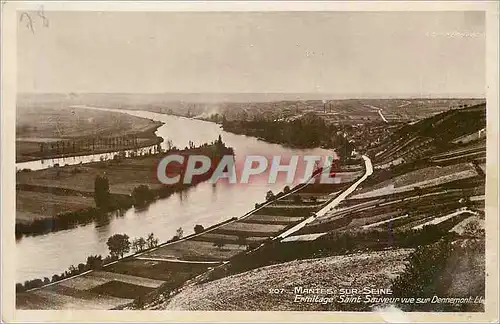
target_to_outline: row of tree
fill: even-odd
[[[63,272],[59,275],[55,274],[50,278],[46,277],[42,279],[26,280],[23,285],[22,283],[16,283],[16,292],[21,292],[32,289],[36,288],[68,278],[85,272],[91,270],[96,270],[101,269],[104,265],[114,261],[118,258],[112,256],[108,256],[104,258],[100,255],[92,255],[87,257],[86,263],[81,263],[76,266],[72,265],[67,270]]]
[[[128,235],[124,234],[116,234],[108,238],[107,244],[110,254],[110,255],[104,258],[100,255],[92,255],[87,257],[86,263],[81,263],[77,265],[72,265],[65,271],[59,275],[55,274],[50,278],[46,277],[42,279],[27,280],[23,283],[16,283],[16,292],[21,292],[40,287],[44,285],[62,280],[85,272],[91,270],[96,270],[101,269],[104,265],[122,258],[126,253],[130,252],[130,247],[135,253],[158,246],[159,242],[159,239],[155,237],[154,233],[150,233],[146,238],[136,238],[131,242]]]
[[[131,146],[136,147],[138,144],[138,140],[137,136],[122,136],[118,137],[110,137],[106,138],[98,137],[94,137],[85,139],[73,140],[65,140],[47,143],[40,143],[40,153],[44,154],[48,153],[55,154],[73,153],[82,151],[95,150],[97,148],[107,147],[108,148],[131,147]]]
[[[110,255],[103,259],[101,255],[92,255],[88,257],[86,263],[81,263],[76,266],[72,265],[69,269],[59,275],[55,274],[51,279],[47,277],[40,279],[28,280],[23,283],[16,283],[16,292],[22,292],[31,289],[37,288],[50,283],[59,281],[82,273],[89,270],[95,270],[100,269],[106,264],[117,260],[123,257],[132,250],[135,253],[141,252],[145,250],[153,248],[159,245],[159,239],[155,237],[154,233],[150,233],[146,238],[141,237],[130,240],[130,237],[126,234],[115,234],[108,238],[107,243]],[[184,234],[182,227],[180,227],[176,230],[176,234],[168,242],[176,241],[183,238]],[[202,233],[205,229],[202,225],[198,224],[193,228],[196,234]],[[223,243],[220,247],[224,245]]]
[[[131,249],[136,253],[148,249],[158,246],[159,242],[158,238],[154,237],[154,233],[150,233],[146,238],[139,237],[131,241],[127,234],[116,234],[112,236],[108,239],[107,244],[111,256],[117,258],[123,258],[124,254],[129,253]]]

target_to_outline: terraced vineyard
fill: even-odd
[[[420,228],[429,224],[438,224],[449,219],[455,225],[472,214],[484,216],[484,175],[477,172],[473,164],[467,163],[420,169],[414,170],[388,181],[361,188],[356,191],[347,199],[340,203],[338,207],[307,225],[295,235],[326,233],[333,231],[341,232],[346,231],[360,231],[379,228],[394,231],[403,231]],[[439,218],[452,214],[457,217],[447,218],[436,222]],[[405,190],[396,190],[401,187]],[[423,184],[428,181],[428,185]]]
[[[395,131],[373,148],[369,148],[367,154],[371,156],[375,164],[375,168],[379,168],[386,169],[392,166],[410,162],[436,154],[440,151],[452,151],[464,144],[473,146],[475,144],[482,145],[478,141],[484,140],[486,123],[486,104],[478,104],[467,108],[450,110],[443,112],[415,123],[406,124]],[[468,140],[459,140],[465,136]],[[459,161],[464,162],[463,158]]]

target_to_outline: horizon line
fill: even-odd
[[[78,95],[205,95],[220,96],[243,95],[259,95],[268,96],[272,95],[293,96],[301,96],[305,95],[310,96],[323,96],[336,97],[340,100],[345,99],[486,99],[486,94],[480,94],[455,93],[427,94],[380,94],[372,93],[364,95],[357,93],[353,93],[337,94],[325,92],[317,93],[319,92],[85,92],[72,91],[68,92],[17,92],[16,96],[23,95],[69,95],[73,94]]]

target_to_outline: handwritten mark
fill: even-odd
[[[27,21],[26,23],[26,27],[31,30],[31,31],[34,35],[33,22],[33,20],[31,16],[27,12],[23,12],[20,17],[20,22],[23,22],[23,20],[25,17]]]
[[[45,16],[44,9],[43,5],[41,5],[37,13],[40,18],[42,18],[44,27],[48,27],[49,25],[49,21],[47,17]]]
[[[33,34],[35,33],[34,26],[33,27],[34,22],[33,18],[30,13],[26,12],[22,12],[20,18],[20,22],[26,21],[26,26]],[[43,26],[46,28],[49,27],[49,21],[45,14],[43,5],[41,5],[36,13],[36,15],[42,19]]]

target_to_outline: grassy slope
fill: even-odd
[[[223,278],[215,281],[187,288],[174,297],[167,303],[159,306],[160,309],[175,310],[300,310],[339,310],[347,306],[329,305],[324,305],[313,303],[294,303],[294,287],[301,286],[308,288],[361,288],[365,286],[372,286],[378,288],[389,288],[391,279],[404,269],[404,260],[411,250],[406,249],[383,251],[290,262],[256,269],[240,274]],[[270,288],[279,289],[283,288],[286,292],[282,294],[269,294]]]

